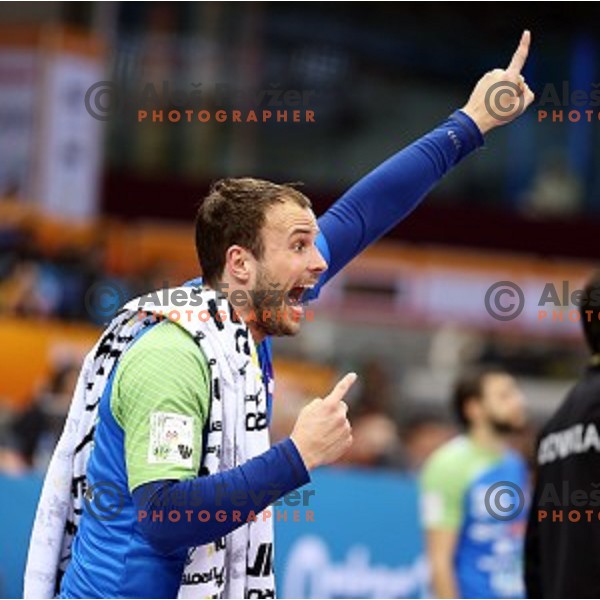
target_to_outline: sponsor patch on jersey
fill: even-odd
[[[148,463],[153,464],[175,464],[190,468],[193,466],[194,436],[193,417],[176,413],[154,412],[150,416],[150,441],[148,451]]]

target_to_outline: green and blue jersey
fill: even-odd
[[[426,463],[421,478],[423,523],[427,530],[444,530],[456,532],[457,538],[454,560],[455,575],[458,588],[458,596],[462,598],[524,598],[523,565],[523,548],[526,519],[525,501],[527,486],[527,469],[524,460],[514,451],[493,452],[482,448],[467,436],[459,436],[438,449]]]

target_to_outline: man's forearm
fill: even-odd
[[[439,564],[432,567],[432,581],[433,593],[436,598],[458,598],[459,591],[457,588],[452,564],[448,563],[443,565]]]
[[[294,443],[289,437],[266,452],[231,470],[187,480],[154,482],[143,485],[132,492],[141,532],[151,545],[162,552],[170,552],[179,548],[202,545],[220,538],[246,523],[251,512],[258,513],[287,493],[307,483],[311,478]],[[210,517],[206,522],[199,520],[198,513],[205,510]],[[180,518],[169,519],[168,514],[174,510]],[[191,518],[186,519],[186,511],[191,511]],[[219,511],[221,516],[216,518]]]

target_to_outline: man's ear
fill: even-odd
[[[251,253],[246,249],[238,245],[231,245],[226,252],[226,269],[230,275],[241,284],[248,284],[252,276],[252,271],[253,265]]]
[[[481,413],[482,407],[481,399],[474,396],[472,396],[465,401],[463,411],[469,423],[477,422]]]

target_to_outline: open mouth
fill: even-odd
[[[314,285],[299,285],[291,288],[287,295],[289,303],[293,305],[297,305],[301,304],[306,293],[314,287]]]

